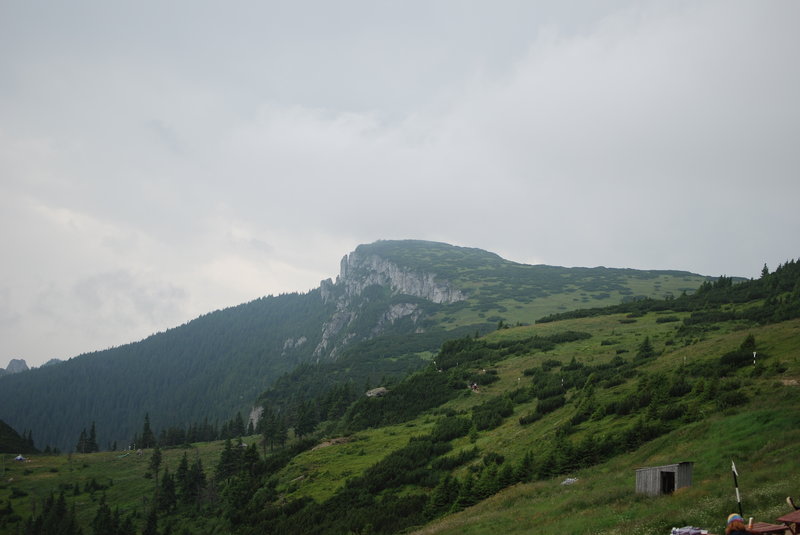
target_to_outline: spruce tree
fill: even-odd
[[[175,509],[177,502],[176,484],[174,479],[167,468],[165,468],[162,480],[160,491],[158,495],[158,507],[162,512],[169,513]]]
[[[244,436],[246,429],[243,422],[243,418],[241,412],[238,412],[234,418],[231,424],[231,430],[232,438]]]
[[[93,420],[87,441],[86,449],[87,449],[86,453],[93,453],[99,451],[99,447],[97,443],[96,436],[96,430],[95,423]]]
[[[145,525],[142,531],[142,535],[159,535],[157,527],[157,516],[155,507],[150,510]]]
[[[155,436],[150,426],[149,413],[146,413],[145,415],[142,433],[140,440],[140,447],[144,449],[150,448],[154,446],[156,442]]]
[[[198,457],[190,468],[188,475],[190,495],[193,504],[198,505],[203,492],[207,485],[207,479],[200,458]]]
[[[153,472],[155,476],[155,484],[157,490],[158,488],[158,478],[159,470],[161,463],[162,459],[162,455],[160,449],[156,443],[150,459],[149,467]]]
[[[117,532],[111,510],[107,503],[105,494],[102,494],[97,512],[91,524],[92,532],[96,535],[106,535]]]
[[[77,453],[86,453],[87,445],[87,437],[86,430],[84,427],[81,432],[75,449]]]
[[[239,452],[241,448],[234,449],[230,439],[226,439],[223,451],[222,451],[216,468],[215,479],[218,481],[224,481],[230,479],[237,471],[239,467]]]
[[[191,503],[190,497],[191,495],[190,491],[189,470],[188,458],[186,452],[184,452],[176,472],[175,477],[177,496],[181,503]]]

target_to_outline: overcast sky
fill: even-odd
[[[532,1],[398,0],[257,2],[0,0],[0,368],[16,357],[32,365],[129,342],[181,324],[201,314],[271,294],[309,290],[338,273],[340,258],[360,244],[382,239],[426,239],[485,249],[522,263],[688,270],[699,274],[757,277],[762,268],[800,257],[800,1]]]

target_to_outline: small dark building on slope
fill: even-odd
[[[692,485],[692,474],[693,462],[680,462],[682,463],[654,467],[640,468],[636,470],[636,493],[655,496],[673,493],[675,490]]]

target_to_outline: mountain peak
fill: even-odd
[[[21,372],[29,370],[29,367],[24,359],[11,359],[5,371],[6,374],[12,374]]]
[[[374,285],[388,287],[393,295],[401,294],[422,298],[438,304],[456,302],[466,299],[465,295],[442,276],[437,267],[441,265],[442,257],[451,253],[458,248],[442,243],[409,240],[401,241],[381,241],[366,245],[362,245],[342,259],[340,271],[336,284],[343,286],[345,294],[350,297],[361,294],[365,288]]]
[[[409,318],[415,324],[423,315],[418,298],[434,304],[449,304],[465,300],[468,296],[447,279],[437,267],[442,265],[442,258],[447,258],[449,263],[456,261],[450,256],[459,248],[441,243],[412,240],[381,241],[366,245],[361,245],[342,259],[339,274],[334,284],[330,279],[323,281],[320,288],[324,303],[335,303],[336,310],[330,319],[324,324],[322,337],[314,352],[314,356],[336,356],[340,348],[357,338],[354,330],[368,308],[373,315],[379,306],[381,310],[369,333],[360,333],[368,338],[379,334],[388,326],[404,318]]]

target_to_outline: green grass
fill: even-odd
[[[662,535],[672,526],[696,525],[721,534],[726,516],[737,509],[730,468],[731,459],[736,462],[746,515],[762,521],[773,521],[786,512],[785,495],[796,495],[800,480],[796,460],[800,451],[800,413],[797,392],[785,392],[772,399],[764,399],[762,407],[742,413],[718,415],[701,423],[690,425],[653,441],[633,453],[619,456],[608,462],[573,474],[579,480],[573,486],[560,485],[565,477],[514,486],[471,508],[436,521],[413,533],[429,535],[504,533],[614,534],[627,533]],[[679,490],[672,495],[650,498],[634,494],[635,468],[687,461],[694,461],[693,485]]]
[[[279,472],[277,490],[287,499],[296,499],[302,497],[309,497],[319,502],[329,498],[340,488],[348,478],[359,476],[368,468],[376,463],[393,451],[405,446],[412,436],[429,433],[434,424],[432,418],[426,417],[413,422],[363,431],[352,436],[322,441],[318,446],[297,456],[283,469]]]
[[[523,371],[539,366],[546,359],[597,364],[611,360],[622,349],[624,358],[631,359],[644,338],[649,337],[659,356],[638,368],[641,373],[672,371],[687,363],[714,359],[739,346],[748,334],[754,334],[758,349],[768,364],[779,360],[787,369],[783,374],[751,377],[749,369],[739,370],[736,377],[752,400],[748,405],[719,413],[711,401],[702,406],[706,418],[683,426],[631,452],[570,475],[579,479],[573,486],[559,485],[566,476],[512,487],[464,511],[444,517],[418,530],[419,534],[539,533],[610,534],[618,533],[665,534],[670,527],[691,524],[719,532],[725,516],[736,509],[730,473],[731,459],[738,465],[746,515],[770,522],[785,511],[784,496],[797,495],[800,484],[796,461],[800,456],[800,320],[745,328],[735,323],[718,324],[716,329],[688,339],[677,337],[678,322],[658,323],[659,314],[650,313],[625,324],[626,315],[600,316],[499,330],[487,336],[488,341],[515,340],[573,330],[591,333],[592,338],[558,345],[554,350],[514,356],[490,365],[500,380],[473,393],[468,390],[448,403],[405,424],[362,431],[350,436],[322,438],[320,446],[297,456],[275,475],[281,500],[308,497],[320,502],[330,498],[350,478],[357,477],[390,453],[404,446],[412,436],[428,433],[446,409],[465,414],[485,400],[530,383]],[[88,526],[95,514],[102,492],[112,507],[143,520],[155,481],[146,477],[151,450],[142,455],[107,452],[83,455],[31,456],[31,463],[15,463],[11,454],[4,455],[5,472],[0,483],[0,507],[10,501],[14,512],[25,519],[48,494],[62,489],[83,526]],[[475,443],[482,455],[494,451],[513,464],[548,441],[574,410],[569,404],[524,427],[517,420],[535,407],[536,400],[514,406],[514,414],[493,430],[479,433]],[[634,495],[635,468],[693,460],[694,484],[670,496],[650,498]],[[185,451],[191,460],[199,455],[208,478],[212,479],[223,442],[196,444],[190,449],[163,449],[163,466],[174,472]],[[589,434],[612,433],[629,424],[636,416],[603,418],[578,424],[572,436],[573,441]],[[181,518],[178,525],[193,532],[226,533],[224,520]],[[597,392],[598,403],[632,391],[634,380]],[[451,455],[474,445],[468,436],[454,440]],[[109,489],[92,493],[82,491],[92,479]],[[462,478],[470,469],[469,465],[456,469],[455,475]],[[0,533],[16,533],[15,525],[0,528]],[[82,489],[73,497],[75,483]]]
[[[48,495],[63,490],[69,507],[74,505],[79,522],[86,527],[95,516],[101,495],[105,494],[107,502],[114,508],[118,507],[123,515],[132,513],[140,517],[144,516],[155,485],[155,479],[146,478],[152,450],[144,450],[141,456],[133,452],[102,452],[89,454],[29,455],[30,462],[13,462],[14,455],[5,455],[5,473],[0,484],[0,504],[10,500],[15,513],[24,518],[30,516],[36,506],[40,507]],[[198,443],[189,449],[162,449],[161,475],[166,467],[174,474],[184,453],[193,461],[199,456],[207,476],[211,478],[223,446],[222,442]],[[109,488],[93,492],[83,492],[91,480]],[[81,491],[78,495],[74,495],[73,489],[76,483]],[[7,533],[0,526],[0,533]],[[20,494],[16,499],[11,497]]]

